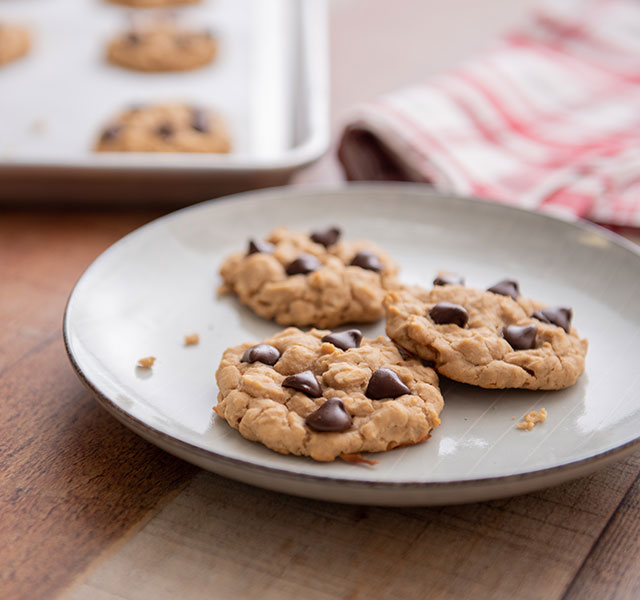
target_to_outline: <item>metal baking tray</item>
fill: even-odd
[[[102,0],[4,0],[0,5],[0,21],[26,24],[33,33],[33,46],[29,56],[0,68],[0,200],[11,201],[129,204],[166,202],[184,204],[235,191],[285,183],[294,171],[318,158],[328,147],[328,86],[327,9],[325,0],[208,0],[173,11],[179,23],[213,31],[219,40],[219,55],[211,65],[191,72],[165,74],[133,72],[106,63],[105,46],[111,37],[128,27],[130,18],[148,19],[153,11],[128,9]],[[228,122],[234,148],[231,154],[96,153],[92,149],[103,125],[129,105],[167,101],[209,106],[219,111]]]

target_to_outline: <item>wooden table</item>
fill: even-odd
[[[66,358],[61,337],[62,312],[73,283],[96,256],[124,234],[161,214],[158,210],[107,212],[80,210],[28,212],[8,209],[0,211],[0,462],[3,472],[0,481],[0,598],[146,599],[225,598],[295,599],[436,598],[640,598],[639,453],[588,478],[526,496],[467,506],[401,509],[338,505],[289,497],[240,484],[200,470],[161,451],[129,432],[100,408],[76,378]],[[337,131],[346,106],[429,74],[478,49],[492,35],[521,16],[531,1],[494,0],[490,2],[421,0],[334,0],[332,4],[333,124]],[[324,181],[340,177],[330,156],[298,177],[299,181]]]

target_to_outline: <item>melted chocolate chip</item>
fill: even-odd
[[[206,133],[209,132],[209,122],[207,114],[203,111],[198,109],[192,109],[191,125],[192,129],[202,133]]]
[[[525,350],[534,348],[536,339],[537,329],[536,325],[532,324],[524,326],[508,325],[503,328],[503,338],[511,345],[514,350]]]
[[[384,399],[392,399],[407,394],[411,393],[409,389],[400,379],[396,372],[387,368],[381,368],[374,372],[369,381],[365,394],[368,398],[377,400]]]
[[[329,334],[322,337],[321,341],[330,343],[340,349],[345,351],[351,348],[358,348],[363,337],[362,332],[356,329],[352,329],[341,332]]]
[[[118,136],[122,130],[122,125],[111,125],[104,130],[101,136],[101,140],[104,142],[111,141],[118,137]]]
[[[519,286],[517,282],[512,280],[503,280],[488,288],[487,292],[488,291],[501,295],[510,297],[515,300],[520,294],[519,290]]]
[[[310,235],[311,240],[324,246],[327,247],[334,245],[339,239],[341,235],[341,230],[336,227],[332,227],[325,230],[314,231]]]
[[[318,269],[322,266],[319,260],[315,256],[307,254],[303,254],[286,266],[286,273],[291,276],[294,275],[301,274],[305,275]]]
[[[140,43],[141,42],[141,38],[139,34],[135,32],[129,32],[126,36],[126,40],[128,44],[132,45],[136,45]]]
[[[280,359],[280,352],[273,346],[266,344],[258,344],[247,349],[242,356],[241,362],[249,363],[260,362],[267,365],[273,366]]]
[[[463,306],[444,301],[438,303],[429,310],[429,315],[435,324],[454,324],[460,327],[464,327],[468,321],[468,314],[466,310]]]
[[[173,136],[175,132],[174,127],[170,123],[166,122],[160,124],[155,131],[158,136],[164,138],[168,138]]]
[[[369,250],[361,250],[355,255],[350,264],[353,266],[357,266],[361,268],[378,272],[383,270],[383,265],[377,256]]]
[[[352,423],[352,418],[344,406],[343,402],[338,398],[331,398],[325,401],[316,411],[307,416],[305,422],[312,430],[320,432],[340,432],[345,431],[351,427]]]
[[[253,239],[249,241],[247,256],[253,254],[258,253],[271,254],[274,249],[274,245],[268,242],[260,240],[256,241]]]
[[[441,273],[434,279],[433,284],[435,286],[458,285],[463,286],[465,285],[465,281],[464,277],[454,273]]]
[[[569,333],[571,320],[572,320],[572,309],[564,307],[550,307],[533,313],[532,317],[543,322],[561,327],[565,332]]]
[[[308,370],[287,377],[282,381],[282,386],[298,390],[304,393],[310,397],[317,398],[321,396],[322,392],[320,384],[312,371]]]

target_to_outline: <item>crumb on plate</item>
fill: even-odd
[[[151,356],[143,358],[142,358],[138,360],[137,366],[142,368],[151,369],[157,357]]]
[[[198,333],[194,333],[189,335],[185,335],[184,342],[185,346],[189,346],[196,345],[199,343],[199,335]]]
[[[524,416],[523,421],[517,424],[517,429],[523,430],[530,431],[538,424],[545,422],[548,414],[545,408],[541,408],[539,412],[535,411],[531,411]]]

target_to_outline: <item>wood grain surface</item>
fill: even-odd
[[[68,597],[73,599],[256,598],[299,599],[429,598],[622,599],[640,597],[639,543],[640,453],[584,479],[518,498],[456,507],[398,509],[339,505],[290,497],[244,485],[199,470],[159,450],[132,434],[103,411],[78,381],[67,360],[60,335],[64,305],[75,281],[98,254],[126,233],[159,215],[159,211],[0,211],[0,486],[0,599]],[[426,77],[478,50],[497,32],[518,20],[536,0],[441,1],[437,0],[331,0],[332,126],[335,135],[353,103]],[[335,181],[341,174],[331,154],[295,178],[298,182]]]
[[[584,562],[640,469],[640,454],[587,478],[525,496],[471,505],[435,508],[381,508],[343,505],[300,499],[254,488],[207,473],[199,473],[187,488],[108,560],[73,589],[68,599],[180,599],[212,598],[344,600],[450,598],[475,600],[480,598],[561,599],[578,572],[594,572]]]
[[[124,428],[103,410],[79,382],[69,365],[62,341],[61,326],[63,310],[73,283],[94,257],[121,236],[157,215],[152,212],[120,214],[103,213],[2,211],[0,217],[0,396],[3,405],[0,423],[0,521],[3,535],[0,547],[0,598],[50,598],[149,513],[150,509],[180,489],[196,469],[150,445]]]

